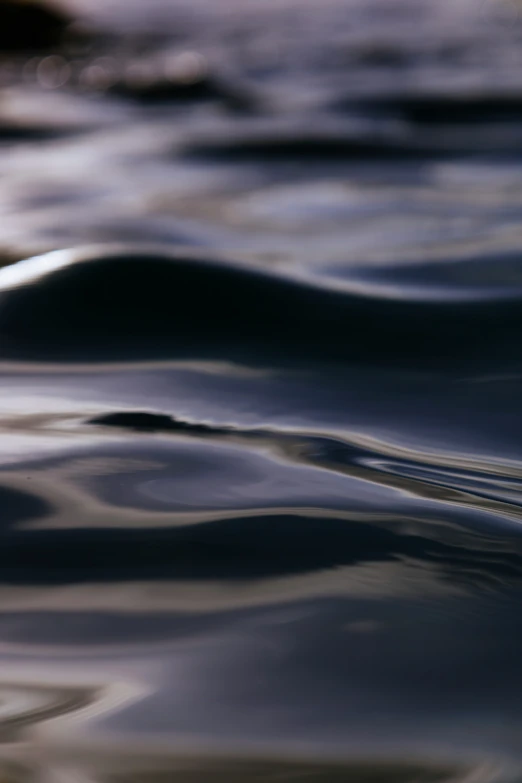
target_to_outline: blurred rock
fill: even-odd
[[[12,53],[42,51],[58,48],[65,41],[71,20],[62,10],[50,5],[44,5],[34,0],[0,0],[0,53]]]

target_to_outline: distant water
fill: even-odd
[[[522,773],[522,6],[503,0],[257,4],[176,6],[164,3],[74,3],[105,33],[89,48],[1,65],[0,119],[0,432],[0,776],[2,780],[70,783],[236,783],[284,781],[316,783],[516,783]]]

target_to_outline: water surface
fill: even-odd
[[[110,32],[84,51],[9,62],[2,69],[0,337],[0,602],[0,766],[5,779],[107,781],[113,783],[296,780],[386,783],[514,781],[520,779],[522,717],[521,628],[522,568],[521,501],[522,287],[521,231],[522,17],[515,2],[376,2],[182,8],[165,3],[82,3],[73,7]]]

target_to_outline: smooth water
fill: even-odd
[[[522,5],[500,0],[237,4],[78,2],[75,9],[112,32],[91,49],[59,57],[3,62],[0,101],[0,370],[0,777],[7,781],[121,783],[302,781],[328,783],[504,783],[521,780],[522,754]],[[181,75],[176,87],[164,76],[166,65]]]

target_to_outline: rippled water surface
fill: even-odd
[[[120,783],[308,781],[312,783],[501,783],[520,780],[522,765],[522,220],[522,5],[504,0],[393,1],[244,4],[107,3],[79,0],[70,7],[109,33],[86,50],[2,64],[0,100],[0,670],[0,778],[7,781]]]

